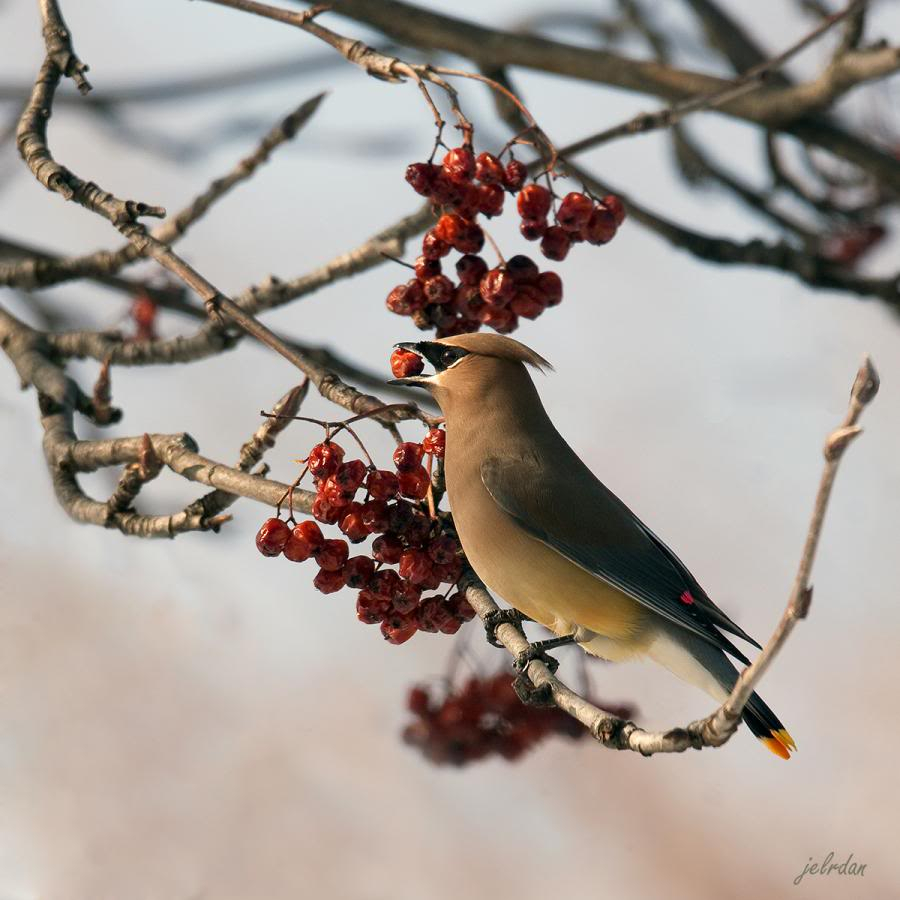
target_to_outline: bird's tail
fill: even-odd
[[[701,688],[720,703],[727,698],[739,673],[723,651],[695,636],[682,631],[672,632],[664,628],[649,649],[649,655],[680,678]],[[796,750],[796,746],[788,731],[764,701],[755,692],[745,707],[742,718],[750,730],[770,751],[783,759],[789,759],[791,751]]]

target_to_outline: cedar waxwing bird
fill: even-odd
[[[747,665],[750,661],[722,632],[760,646],[714,604],[682,562],[634,513],[598,480],[555,429],[545,410],[525,365],[545,370],[550,363],[524,345],[506,336],[476,333],[396,346],[415,351],[434,367],[435,373],[396,379],[393,384],[418,385],[430,390],[446,419],[445,481],[455,527],[468,561],[484,583],[519,611],[561,637],[570,636],[587,652],[614,662],[645,656],[722,702],[729,694],[738,674],[726,654]],[[771,751],[786,760],[796,744],[763,699],[754,694],[742,713],[749,728]]]

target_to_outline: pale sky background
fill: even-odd
[[[492,761],[458,771],[433,768],[399,742],[407,686],[442,673],[452,639],[422,634],[398,649],[355,620],[352,592],[318,595],[309,584],[315,570],[259,557],[252,536],[268,511],[244,500],[223,532],[150,543],[70,522],[55,503],[42,459],[34,393],[20,393],[10,364],[0,363],[0,892],[1,900],[237,900],[250,897],[403,900],[529,896],[653,898],[888,897],[900,882],[896,851],[898,704],[897,512],[900,499],[900,321],[879,302],[808,289],[786,275],[702,264],[629,223],[606,248],[577,247],[562,267],[567,295],[561,306],[515,333],[557,365],[539,385],[552,416],[590,466],[683,557],[714,599],[760,640],[771,632],[787,598],[819,475],[823,437],[840,421],[857,363],[869,351],[884,385],[839,475],[817,565],[813,608],[760,690],[797,739],[799,753],[787,764],[766,753],[744,730],[724,749],[648,760],[581,742],[551,741],[515,765]],[[196,161],[169,160],[152,151],[149,134],[193,141],[213,134],[225,114],[256,123],[255,135],[323,87],[332,92],[303,134],[191,231],[179,248],[214,284],[234,293],[272,273],[291,278],[352,247],[417,205],[403,169],[431,149],[432,122],[414,87],[383,85],[344,65],[296,79],[183,103],[136,106],[126,117],[136,136],[126,145],[93,117],[60,105],[51,123],[51,145],[58,160],[119,194],[177,209],[256,144],[248,134],[226,140]],[[311,37],[202,2],[117,3],[83,0],[63,7],[99,99],[106,90],[146,80],[323,52]],[[298,379],[281,359],[247,341],[230,354],[188,367],[113,371],[114,400],[127,414],[108,434],[188,430],[210,458],[232,461],[266,407]],[[389,346],[417,332],[382,306],[398,271],[387,266],[271,313],[266,321],[305,340],[329,344],[385,373]],[[613,143],[584,157],[591,170],[674,218],[740,238],[771,232],[715,190],[692,194],[678,186],[659,135]],[[9,141],[0,148],[0,233],[65,253],[119,245],[109,224],[45,192],[24,172]],[[651,99],[525,72],[515,74],[532,112],[560,145],[655,105]],[[650,728],[682,724],[711,710],[708,698],[649,665],[593,665],[599,695],[635,701]],[[0,82],[27,83],[41,64],[40,31],[35,3],[0,3]],[[93,286],[58,288],[41,296],[80,323],[116,326],[128,308],[121,296]],[[750,128],[706,114],[692,122],[736,172],[760,175],[759,142]],[[787,3],[767,0],[752,5],[759,36],[780,51],[809,26]],[[453,12],[495,25],[513,22],[542,4],[456,0]],[[317,431],[293,426],[269,458],[275,477],[288,481]],[[140,497],[142,511],[174,510],[196,496],[196,489],[165,475]],[[868,864],[863,879],[793,877],[829,852]],[[506,140],[479,88],[463,93],[488,148]],[[898,7],[882,3],[873,15],[872,35],[900,39]],[[873,272],[896,271],[898,241],[893,238],[866,261]],[[488,670],[503,660],[471,625],[473,645]],[[115,481],[108,471],[83,483],[102,498]],[[811,72],[825,48],[803,55],[793,71]],[[86,387],[96,378],[96,363],[71,367]],[[520,246],[508,221],[496,229],[503,247]],[[5,291],[1,302],[27,318],[25,302]],[[367,440],[386,459],[384,438],[370,425]],[[173,317],[162,324],[166,336],[191,327]],[[362,36],[366,30],[331,19],[339,31]],[[304,411],[333,415],[317,398]],[[574,678],[573,656],[566,653],[562,673]]]

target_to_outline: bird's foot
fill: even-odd
[[[559,666],[558,660],[548,655],[546,651],[574,643],[576,638],[574,634],[563,636],[531,643],[528,649],[519,653],[513,663],[518,672],[523,673],[532,660],[540,660],[547,666],[551,673],[555,673]]]
[[[552,691],[548,683],[536,688],[526,674],[518,674],[514,680],[512,685],[515,692],[522,703],[530,706],[547,707],[556,705],[552,697]]]
[[[519,626],[524,621],[533,621],[526,615],[514,609],[499,609],[487,614],[483,620],[488,642],[495,647],[502,647],[496,636],[496,630],[500,625],[505,623],[512,624]]]

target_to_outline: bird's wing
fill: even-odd
[[[519,457],[490,457],[481,464],[482,482],[496,503],[532,536],[557,551],[569,560],[657,613],[708,641],[746,664],[750,662],[715,626],[723,627],[744,637],[744,633],[709,599],[681,562],[624,504],[598,480],[566,444],[549,462],[545,455],[528,452]]]

